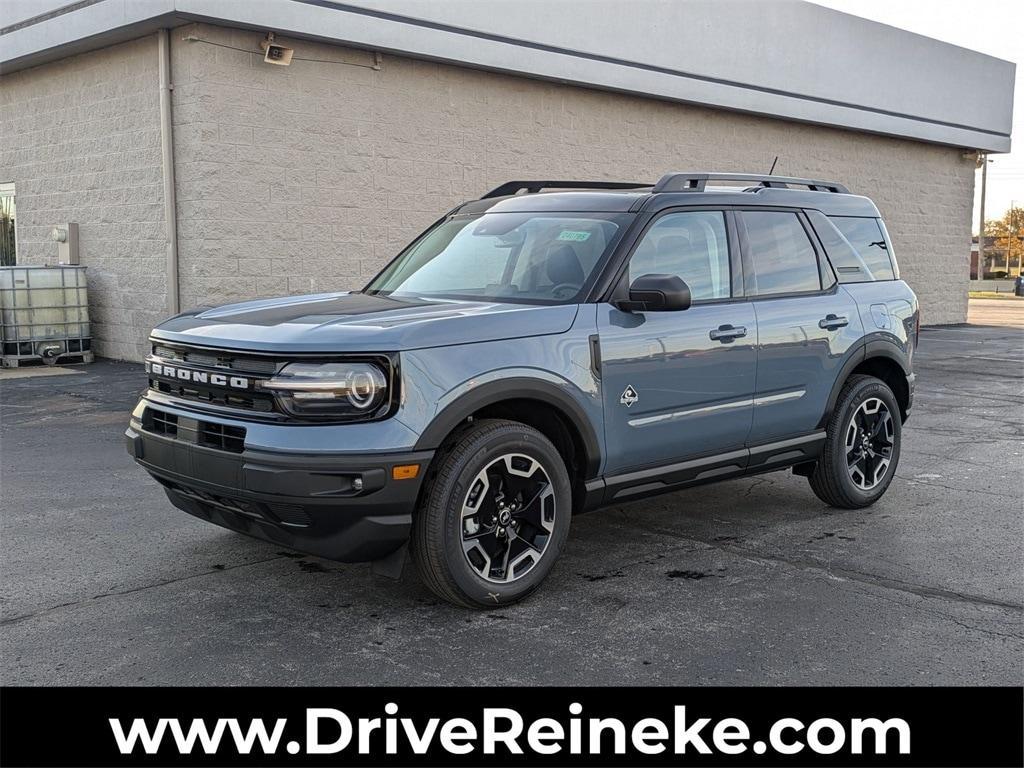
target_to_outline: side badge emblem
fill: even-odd
[[[620,397],[620,403],[624,405],[628,408],[638,401],[639,397],[635,389],[630,385],[628,385]]]

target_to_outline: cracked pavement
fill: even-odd
[[[468,612],[437,602],[409,568],[400,583],[371,575],[368,564],[345,565],[298,554],[205,524],[171,507],[154,481],[129,460],[120,437],[143,378],[140,366],[103,361],[67,376],[1,376],[0,650],[4,684],[351,684],[378,685],[453,684],[835,684],[1024,685],[1024,485],[1021,481],[1024,416],[1024,301],[972,302],[971,322],[997,324],[925,329],[917,363],[918,391],[896,479],[888,494],[870,510],[829,510],[814,497],[803,478],[777,473],[698,488],[600,511],[575,519],[566,553],[543,589],[525,603],[499,612]]]

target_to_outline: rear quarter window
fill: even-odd
[[[883,233],[878,219],[869,217],[855,217],[833,216],[828,218],[858,255],[871,274],[868,278],[850,279],[850,273],[844,276],[842,266],[833,259],[828,243],[824,243],[830,259],[837,271],[840,282],[861,282],[867,280],[892,280],[896,277],[887,239]],[[815,229],[820,231],[815,223]]]
[[[838,228],[821,211],[807,210],[807,217],[823,246],[828,260],[835,269],[839,282],[844,283],[870,282],[876,279],[872,271],[858,251],[854,248]]]

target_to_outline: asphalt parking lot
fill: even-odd
[[[2,469],[0,648],[4,684],[467,684],[955,684],[1024,684],[1024,399],[1024,300],[972,300],[970,326],[925,329],[918,359],[918,393],[895,483],[872,509],[850,512],[828,509],[813,496],[803,478],[779,473],[691,490],[594,513],[575,520],[566,554],[542,591],[525,603],[500,612],[467,612],[436,601],[409,569],[400,583],[374,576],[367,565],[343,565],[292,553],[200,522],[172,508],[156,484],[126,455],[121,434],[143,379],[140,366],[103,361],[68,375],[0,377],[0,462]]]

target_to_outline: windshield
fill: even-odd
[[[566,303],[577,301],[625,229],[631,214],[490,213],[482,215],[453,217],[428,232],[405,251],[366,287],[365,293],[410,294],[444,297],[543,303]]]

